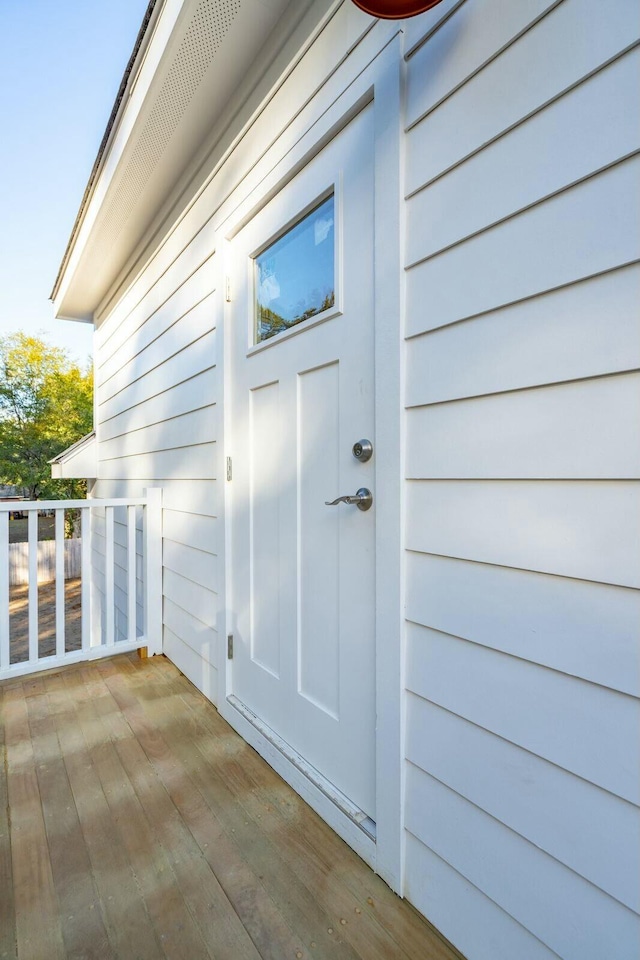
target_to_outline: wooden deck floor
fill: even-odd
[[[200,960],[452,960],[457,956],[408,904],[396,897],[222,719],[214,709],[165,657],[142,661],[131,655],[67,668],[57,673],[0,683],[0,960],[43,960],[99,958]]]
[[[29,660],[29,585],[10,586],[9,612],[10,616],[10,663],[16,663]],[[40,657],[53,656],[56,650],[56,604],[55,599],[56,585],[54,581],[38,584],[38,652]],[[65,581],[65,648],[67,652],[81,649],[81,578],[73,578]]]

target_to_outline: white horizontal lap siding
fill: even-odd
[[[420,260],[554,194],[633,153],[638,150],[638,129],[629,118],[640,117],[640,92],[636,84],[640,60],[639,48],[612,63],[595,75],[522,123],[507,136],[503,136],[435,182],[415,194],[408,206],[408,238],[407,263]],[[594,131],[606,128],[607,137],[594,137]],[[541,157],[540,144],[548,145]],[[571,129],[571,137],[562,136],[567,129]]]
[[[406,547],[416,551],[638,588],[640,584],[640,557],[637,548],[637,533],[640,516],[637,481],[468,481],[410,481],[407,494],[408,527]]]
[[[165,539],[206,552],[217,555],[219,551],[218,539],[219,533],[219,523],[218,518],[193,515],[186,512],[166,509],[164,513],[163,524],[163,534]]]
[[[640,155],[640,13],[635,2],[466,0],[423,18],[410,24],[406,116],[406,617],[406,894],[471,960],[551,957],[632,960],[640,951],[638,847],[640,840],[640,660],[639,457],[640,439],[640,229],[637,213]]]
[[[456,714],[418,696],[410,696],[408,706],[410,738],[407,743],[407,757],[414,764],[483,809],[491,808],[493,816],[563,862],[567,866],[632,908],[638,903],[640,879],[637,869],[637,850],[640,843],[640,829],[633,805],[570,774],[561,767],[524,751],[508,741],[493,736],[481,726],[462,719]],[[421,728],[431,730],[430,738],[424,738],[417,735]],[[589,837],[596,822],[599,829]],[[451,751],[449,745],[455,742],[456,752]]]
[[[175,416],[171,410],[167,410],[165,420],[131,429],[112,439],[100,441],[100,462],[124,457],[128,457],[214,442],[217,435],[216,425],[217,413],[215,404],[211,404]]]
[[[638,590],[513,568],[410,551],[407,556],[406,604],[407,619],[415,623],[513,655],[636,697],[640,696],[640,673],[638,661],[638,626],[640,622],[640,594]]]
[[[413,334],[474,316],[617,267],[639,258],[640,225],[634,205],[628,201],[635,193],[640,175],[640,156],[635,156],[534,206],[531,210],[521,212],[462,243],[414,264],[407,272],[408,333]],[[425,290],[429,291],[429,299],[425,301]]]
[[[164,592],[165,597],[189,612],[204,625],[215,629],[219,607],[218,596],[208,589],[165,567],[163,576]]]
[[[558,954],[551,950],[500,907],[478,887],[469,881],[424,843],[407,831],[405,850],[407,876],[405,894],[411,902],[420,904],[424,914],[429,917],[439,930],[456,931],[456,944],[465,957],[472,957],[476,960],[495,960],[501,956],[521,960],[557,960]]]
[[[132,404],[123,402],[122,395],[133,386],[142,383],[145,388],[139,397],[134,393],[137,402],[155,395],[158,390],[149,391],[145,381],[155,384],[157,377],[152,376],[159,371],[173,370],[177,358],[191,347],[197,344],[202,357],[198,360],[192,359],[190,366],[191,375],[209,368],[215,360],[215,337],[212,329],[213,299],[212,294],[191,310],[175,324],[127,363],[98,389],[98,404],[103,405],[109,404],[109,412],[105,411],[105,419]],[[179,383],[185,378],[174,375],[170,378],[171,386]],[[170,361],[175,361],[171,366],[165,367]],[[189,355],[193,356],[193,349]]]
[[[467,479],[487,477],[499,478],[640,478],[640,394],[640,374],[635,373],[525,390],[413,408],[407,413],[409,435],[420,437],[421,444],[409,447],[407,461],[408,478],[441,477]]]
[[[129,479],[134,480],[147,477],[164,476],[175,479],[215,479],[216,443],[206,443],[127,457],[99,461],[99,473],[106,479]]]
[[[637,306],[640,287],[640,264],[636,264],[484,314],[468,321],[425,332],[411,340],[408,353],[406,400],[409,407],[621,372],[640,367],[640,343]]]
[[[207,625],[167,597],[164,598],[164,625],[181,639],[183,643],[215,669],[217,664],[218,646],[217,633],[215,629]]]
[[[212,329],[212,297],[211,278],[201,271],[170,299],[163,309],[155,314],[125,342],[110,361],[102,367],[98,393],[104,400],[114,395],[126,384],[139,377]],[[194,286],[195,279],[201,281]]]
[[[535,6],[551,8],[545,17],[519,36],[498,55],[478,71],[478,59],[470,56],[466,68],[459,69],[452,78],[455,85],[448,96],[434,111],[433,100],[423,95],[429,91],[428,79],[434,68],[432,57],[439,62],[446,60],[448,49],[464,53],[474,41],[474,31],[468,21],[471,13],[481,6],[467,1],[409,62],[407,120],[409,131],[407,142],[407,192],[418,189],[518,124],[589,77],[634,44],[640,36],[640,14],[634,0],[614,0],[615,8],[598,0],[565,0],[558,4],[540,3]],[[485,16],[476,32],[489,37],[494,29],[500,32],[497,43],[505,39],[500,28],[502,17],[497,13]],[[513,4],[507,0],[499,6],[517,9],[531,4]],[[487,0],[482,6],[486,10],[497,5],[495,0]],[[443,48],[441,56],[433,53],[436,45]],[[544,149],[553,149],[553,145],[545,144]]]
[[[171,387],[193,379],[196,375],[208,369],[215,363],[216,349],[216,330],[211,330],[196,341],[187,345],[158,366],[153,368],[123,388],[118,394],[104,401],[99,401],[99,415],[101,420],[108,420],[126,411],[130,411],[145,401],[155,398]],[[194,392],[194,405],[200,399]]]
[[[202,516],[219,516],[218,498],[219,492],[217,485],[218,481],[188,479],[184,480],[165,477],[154,477],[152,478],[139,478],[135,480],[115,479],[100,481],[100,487],[106,497],[120,498],[126,496],[125,491],[130,489],[132,497],[142,497],[144,490],[151,486],[161,486],[163,490],[163,510],[176,510]]]
[[[632,804],[640,803],[636,755],[630,750],[637,738],[640,718],[637,699],[489,648],[410,623],[408,630],[408,688],[418,696],[431,701],[509,741]]]
[[[163,652],[197,688],[216,705],[218,697],[217,684],[217,672],[209,660],[196,651],[167,625],[165,623],[163,635]]]
[[[163,561],[165,570],[176,573],[195,584],[210,590],[212,584],[217,583],[217,556],[208,551],[204,551],[170,540],[164,540]]]
[[[148,427],[191,412],[200,408],[209,406],[211,398],[216,396],[217,380],[216,366],[212,366],[188,379],[152,397],[121,413],[101,422],[101,440],[103,444],[116,437],[122,437],[130,432]]]
[[[558,955],[573,960],[612,957],[634,960],[637,943],[637,918],[634,913],[525,839],[517,832],[504,827],[499,821],[414,765],[409,765],[407,776],[407,798],[406,821],[408,830],[447,862],[455,861],[463,875]],[[495,956],[506,956],[502,950]]]
[[[213,239],[211,230],[202,230],[179,250],[174,260],[168,260],[159,268],[157,254],[150,262],[131,287],[114,306],[98,328],[97,335],[101,357],[99,367],[101,371],[113,366],[115,356],[125,345],[130,336],[123,328],[123,320],[130,326],[130,335],[135,335],[148,321],[166,314],[167,308],[176,316],[180,312],[174,308],[184,297],[186,289],[194,289],[194,284],[199,285],[205,277],[211,277],[213,273]],[[202,295],[196,295],[192,300],[192,304],[198,302]],[[213,287],[206,281],[209,286],[209,292]]]
[[[423,23],[428,41],[413,53],[412,69],[408,75],[407,92],[407,116],[411,123],[424,116],[512,43],[547,11],[557,4],[557,0],[522,0],[516,5],[507,0],[474,0],[463,10],[458,10],[456,15],[445,20],[438,18],[439,11],[434,11],[433,17],[439,25],[437,32],[431,34],[429,18],[425,16]]]
[[[220,591],[216,568],[217,462],[220,436],[217,319],[214,264],[210,233],[202,231],[157,279],[144,279],[155,271],[153,261],[101,325],[97,337],[98,454],[99,476],[97,495],[140,496],[146,487],[160,486],[163,490],[163,623],[179,666],[203,689],[215,694],[217,596]],[[117,524],[115,553],[117,566],[116,619],[126,615],[126,540],[121,543]]]

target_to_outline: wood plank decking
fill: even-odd
[[[0,960],[37,960],[119,958],[126,960],[200,960],[453,960],[458,956],[408,904],[398,899],[223,720],[212,707],[164,656],[147,660],[125,655],[108,660],[67,667],[55,673],[0,683]]]
[[[29,660],[29,589],[28,585],[10,586],[9,607],[11,644],[10,642],[10,659],[12,664]],[[40,658],[55,655],[56,649],[56,605],[55,601],[56,587],[55,581],[38,584],[38,650]],[[68,652],[81,649],[81,578],[73,578],[65,581],[65,650]]]

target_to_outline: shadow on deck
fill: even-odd
[[[267,960],[446,960],[459,957],[406,902],[400,901],[220,717],[215,709],[164,656],[142,661],[133,654],[67,667],[54,673],[0,683],[0,959],[47,960],[75,958]]]

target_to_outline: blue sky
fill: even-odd
[[[54,320],[49,295],[124,71],[147,6],[146,0],[15,0],[0,0],[0,336],[19,330],[31,333],[44,333],[51,343],[65,348],[79,361],[91,355],[91,325]]]

